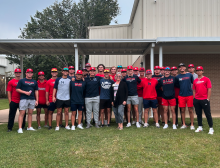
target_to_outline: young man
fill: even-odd
[[[133,67],[129,65],[127,68],[128,72],[128,76],[127,74],[123,79],[124,82],[126,82],[128,88],[128,92],[127,107],[127,113],[128,123],[126,127],[131,127],[130,118],[131,105],[134,105],[134,107],[133,109],[136,115],[136,127],[139,128],[140,128],[139,120],[138,105],[139,103],[137,89],[137,83],[140,83],[141,81],[138,76],[134,75],[133,72]]]
[[[157,93],[158,109],[158,118],[160,122],[160,115],[162,118],[162,124],[164,121],[163,109],[162,102],[162,96],[163,92],[159,86],[159,84],[156,89]],[[152,75],[152,78],[156,79],[158,81],[162,78],[161,71],[161,67],[157,66],[155,66],[154,69],[154,75]]]
[[[49,130],[52,129],[52,125],[53,113],[56,108],[56,104],[53,101],[53,90],[55,83],[55,82],[57,78],[58,73],[57,68],[52,68],[51,71],[51,75],[52,75],[51,79],[48,80],[46,84],[46,103],[48,107],[48,120],[49,126],[48,128]],[[61,119],[61,123],[62,125],[62,121]]]
[[[38,82],[37,80],[38,85],[39,99],[38,106],[36,106],[37,113],[37,117],[38,129],[41,129],[40,120],[41,108],[43,108],[45,113],[45,123],[44,127],[48,128],[47,124],[48,120],[48,106],[46,104],[46,86],[47,80],[45,80],[45,75],[43,71],[39,71],[41,72],[38,72]]]
[[[214,133],[213,124],[210,108],[210,103],[211,91],[212,85],[210,79],[204,76],[203,75],[204,71],[202,66],[198,66],[196,69],[198,76],[198,78],[194,80],[193,85],[193,95],[194,99],[193,103],[196,111],[197,116],[198,126],[197,130],[194,132],[199,132],[203,131],[202,124],[202,110],[204,110],[210,129],[208,134],[212,134]]]
[[[194,73],[195,69],[193,64],[189,64],[188,67],[189,74],[190,72],[193,76],[193,78],[194,80],[198,78],[198,76],[195,72]]]
[[[122,65],[118,65],[117,68],[117,72],[121,72],[123,68]]]
[[[82,71],[83,75],[81,76],[84,78],[88,77],[88,72],[86,68],[83,68]]]
[[[175,108],[176,104],[175,93],[174,87],[175,83],[175,77],[171,76],[170,73],[170,67],[166,67],[165,70],[164,77],[159,80],[159,86],[161,86],[163,91],[162,100],[163,107],[164,111],[164,116],[165,124],[163,128],[163,129],[167,129],[168,127],[168,114],[169,106],[170,106],[172,114],[173,122],[173,129],[177,129],[176,126],[176,121]]]
[[[85,67],[89,73],[91,65],[90,62],[89,64],[88,62],[85,66]],[[89,75],[89,74],[88,73],[88,75]]]
[[[128,119],[127,118],[127,106],[125,106],[124,109],[124,123],[127,123]],[[122,79],[127,75],[127,70],[125,69],[121,69]]]
[[[176,86],[180,88],[179,97],[178,95],[179,107],[181,108],[181,112],[183,124],[181,128],[182,129],[188,128],[187,127],[185,123],[185,113],[186,105],[187,105],[190,117],[191,123],[190,129],[192,130],[196,129],[195,128],[193,124],[194,119],[193,108],[193,94],[192,90],[191,85],[193,82],[193,77],[191,73],[185,73],[186,67],[184,63],[180,63],[178,67],[180,72],[180,74],[176,76],[175,83],[176,81]]]
[[[73,66],[69,66],[69,73],[68,77],[72,79],[74,76],[75,78],[75,67]]]
[[[57,115],[56,119],[57,125],[55,129],[55,131],[59,131],[59,128],[60,118],[62,114],[62,110],[64,107],[65,119],[65,129],[70,130],[70,128],[68,124],[69,119],[69,115],[70,99],[70,83],[71,79],[67,77],[69,69],[66,67],[64,67],[62,71],[62,77],[60,77],[56,79],[53,91],[53,100],[54,104],[56,102],[57,111]]]
[[[111,93],[113,89],[112,88],[112,84],[114,84],[114,81],[112,80],[110,80],[109,75],[109,71],[110,73],[109,69],[105,69],[104,71],[104,75],[105,75],[103,79],[100,80],[101,89],[100,94],[100,105],[101,117],[102,127],[104,127],[104,112],[106,109],[107,113],[107,120],[108,118],[107,124],[108,128],[110,125],[111,109],[112,107],[111,102],[110,98],[111,100],[111,94],[113,93]]]
[[[134,67],[133,70],[134,75],[139,76],[139,68],[138,67]]]
[[[97,76],[105,78],[104,77],[104,72],[105,66],[102,64],[100,64],[97,66],[98,72],[96,75]]]
[[[27,69],[26,72],[26,78],[20,79],[16,88],[16,90],[19,94],[20,92],[20,99],[19,108],[20,112],[18,122],[19,126],[18,133],[23,133],[22,128],[22,126],[24,115],[27,109],[28,109],[28,126],[27,130],[29,130],[34,131],[35,129],[31,126],[32,124],[32,114],[35,107],[36,106],[38,105],[38,86],[36,81],[32,79],[33,74],[33,70],[31,69]]]
[[[127,70],[126,69],[122,69],[121,71],[122,77],[123,79],[127,74]]]
[[[20,79],[21,73],[21,69],[16,68],[14,71],[15,78],[9,81],[7,87],[8,98],[9,104],[9,109],[8,126],[8,131],[6,132],[11,132],[14,125],[14,122],[17,110],[19,107],[20,97],[20,93],[17,92],[16,89],[18,83]],[[23,123],[22,125],[22,129],[24,129],[25,125],[26,117],[26,113],[24,113]]]
[[[141,87],[143,87],[143,95],[144,113],[144,117],[145,123],[143,127],[145,127],[144,128],[149,126],[148,121],[148,113],[151,106],[152,109],[154,114],[154,118],[156,123],[156,127],[159,128],[160,126],[158,122],[157,104],[157,95],[156,88],[158,84],[158,80],[152,78],[152,72],[149,68],[146,72],[146,77],[148,77],[141,81]]]
[[[78,109],[78,124],[77,128],[82,129],[84,129],[81,124],[82,116],[82,112],[84,108],[85,100],[84,102],[85,94],[86,82],[81,79],[83,79],[82,74],[83,74],[81,70],[78,70],[76,74],[76,78],[75,81],[71,81],[70,84],[71,103],[71,109],[72,113],[71,118],[72,125],[71,130],[75,130],[75,124],[76,112]]]
[[[163,77],[165,73],[165,67],[161,66],[163,67],[160,67],[160,73]]]

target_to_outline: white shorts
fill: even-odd
[[[19,106],[19,110],[34,109],[35,108],[35,104],[36,100],[30,99],[23,99],[21,100],[20,101]]]

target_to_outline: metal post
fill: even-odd
[[[20,55],[20,62],[21,76],[21,80],[23,77],[23,72],[24,74],[23,65],[23,56]]]
[[[78,48],[76,46],[75,51],[75,71],[79,70],[78,69],[78,59],[79,61],[78,52]]]
[[[82,68],[85,68],[85,55],[83,55],[82,58]]]
[[[154,69],[154,48],[152,47],[150,51],[150,68],[152,71],[153,73]]]
[[[161,45],[159,48],[159,65],[160,67],[163,66],[163,47]]]

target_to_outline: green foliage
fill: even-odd
[[[3,99],[0,99],[0,110],[9,109],[9,104],[8,99],[4,99],[1,97],[0,98],[1,98]],[[6,96],[5,94],[4,96]]]

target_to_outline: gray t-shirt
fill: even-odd
[[[67,78],[64,78],[60,77],[56,79],[55,83],[54,88],[58,90],[57,91],[56,98],[60,100],[70,100],[70,83],[71,79]]]
[[[198,78],[198,75],[196,73],[192,74],[193,76],[193,78],[194,80]],[[191,87],[193,87],[193,84],[191,84]]]

